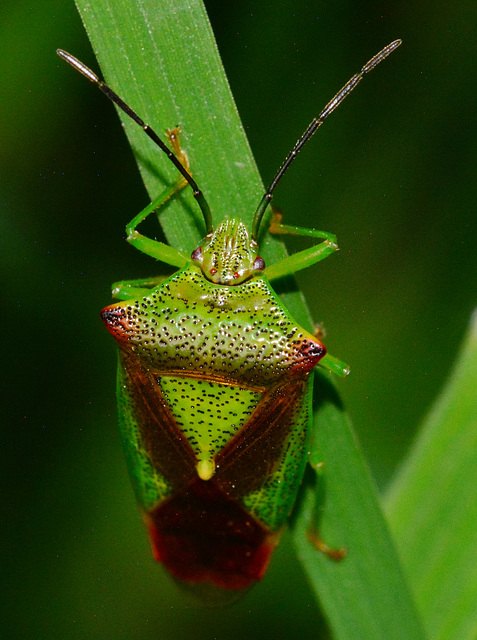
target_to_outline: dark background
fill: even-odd
[[[99,320],[98,311],[110,301],[109,285],[114,280],[154,275],[154,265],[123,242],[123,227],[148,201],[114,110],[101,95],[54,56],[60,46],[97,68],[73,3],[54,0],[32,3],[8,0],[0,8],[1,75],[0,90],[0,187],[2,284],[3,394],[6,411],[2,431],[4,588],[2,624],[8,638],[220,638],[317,637],[320,632],[319,614],[286,538],[264,582],[242,603],[222,612],[202,611],[188,602],[152,560],[126,475],[116,423],[114,391],[115,349]],[[276,201],[290,222],[337,232],[341,253],[299,275],[316,321],[324,321],[330,352],[352,364],[352,376],[338,384],[374,474],[383,491],[412,441],[413,434],[445,381],[476,299],[476,127],[475,106],[477,5],[473,2],[260,2],[206,2],[234,94],[264,181],[268,182],[303,129],[346,80],[381,47],[399,36],[404,43],[327,122],[276,191]]]

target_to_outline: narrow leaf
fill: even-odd
[[[422,630],[381,510],[379,506],[377,492],[362,453],[352,431],[348,418],[342,409],[338,398],[328,379],[321,375],[316,383],[315,404],[315,420],[324,462],[323,474],[314,487],[307,486],[305,498],[295,528],[295,544],[311,583],[322,603],[337,638],[376,640],[423,638]],[[307,539],[315,514],[318,521],[320,535],[328,545],[347,548],[348,556],[337,564],[315,549]],[[320,502],[320,494],[324,494],[324,503],[316,515],[313,506],[316,496]]]
[[[425,421],[417,441],[389,491],[386,505],[391,527],[399,544],[399,550],[421,614],[430,637],[441,640],[474,640],[477,636],[477,463],[477,313],[475,313],[453,371],[445,388]]]
[[[249,224],[263,191],[261,180],[234,104],[205,10],[202,3],[170,0],[136,2],[129,0],[78,0],[77,5],[106,80],[133,109],[164,139],[166,129],[180,125],[182,146],[188,155],[192,174],[207,197],[216,223],[234,211],[240,211],[245,221]],[[151,198],[177,179],[177,171],[137,124],[119,112]],[[192,252],[205,230],[201,215],[188,188],[161,214],[161,222],[170,243],[187,252]]]

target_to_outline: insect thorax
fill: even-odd
[[[268,388],[285,376],[289,379],[306,375],[325,353],[324,346],[296,323],[284,307],[264,277],[256,277],[233,287],[217,285],[205,280],[199,268],[191,264],[175,274],[145,297],[112,305],[103,311],[103,317],[109,330],[115,337],[121,349],[125,351],[145,369],[158,374],[174,374],[218,381],[258,390]]]

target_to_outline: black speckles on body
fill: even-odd
[[[187,438],[195,453],[198,461],[205,460],[212,460],[217,453],[225,446],[244,425],[261,398],[261,394],[236,387],[190,378],[183,378],[172,376],[160,376],[158,382],[173,414],[178,426]]]
[[[264,277],[257,277],[234,287],[216,285],[204,279],[197,267],[189,265],[153,291],[146,297],[110,306],[103,313],[103,318],[122,349],[133,351],[143,366],[152,371],[176,373],[192,377],[205,377],[211,380],[239,383],[254,388],[266,388],[284,376],[302,375],[313,368],[325,352],[321,343],[297,325],[280,302]]]

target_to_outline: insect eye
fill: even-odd
[[[263,258],[259,256],[257,256],[254,261],[253,265],[253,269],[259,271],[264,270],[265,268],[265,262]]]
[[[202,262],[203,258],[202,254],[202,250],[200,246],[199,246],[192,252],[191,257],[192,260],[198,262]]]

